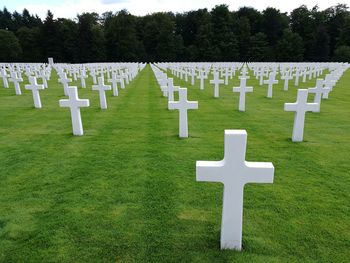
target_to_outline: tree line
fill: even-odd
[[[261,12],[251,7],[243,7],[236,11],[230,11],[227,5],[217,5],[212,10],[204,9],[182,13],[160,12],[142,16],[134,16],[126,10],[115,12],[107,12],[100,15],[96,13],[82,13],[74,19],[56,18],[49,10],[44,20],[24,9],[22,13],[15,12],[11,13],[5,8],[0,12],[0,61],[46,62],[48,57],[53,57],[56,62],[85,63],[85,62],[116,61],[130,62],[135,61],[279,61],[331,61],[350,62],[350,13],[346,4],[339,4],[321,11],[317,6],[311,9],[303,5],[293,10],[289,15],[274,8],[267,8]]]

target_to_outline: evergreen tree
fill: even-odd
[[[257,10],[251,7],[240,7],[238,11],[234,13],[234,17],[238,17],[236,18],[239,19],[243,17],[247,18],[249,21],[250,26],[251,34],[255,34],[263,31],[263,17],[261,13]]]
[[[19,28],[16,33],[17,36],[21,47],[22,52],[21,61],[28,62],[41,62],[42,57],[41,52],[40,45],[39,40],[40,42],[40,30],[38,27],[30,28],[24,26],[24,27]]]
[[[297,8],[292,11],[290,16],[291,28],[294,33],[298,33],[302,38],[304,43],[305,51],[305,59],[309,60],[313,60],[314,56],[314,51],[313,53],[315,39],[314,35],[315,27],[315,22],[311,11],[309,11],[307,7],[303,5],[298,8]]]
[[[7,62],[12,62],[20,60],[21,50],[20,44],[18,40],[18,39],[13,32],[6,30],[0,29],[0,61]]]
[[[44,21],[41,31],[40,37],[41,41],[42,59],[45,60],[49,57],[52,57],[56,59],[56,61],[60,61],[61,57],[61,49],[63,48],[61,44],[61,41],[59,32],[57,22],[54,18],[53,13],[52,14],[50,10],[48,10],[46,19]]]
[[[345,45],[350,46],[350,15],[348,15],[345,20],[343,25],[340,30],[340,34],[339,38],[337,42],[337,46]]]
[[[156,13],[146,16],[144,19],[145,26],[144,27],[143,41],[148,60],[153,61],[176,61],[177,59],[183,51],[182,46],[182,37],[176,35],[175,26],[175,16],[171,13]]]
[[[266,34],[269,44],[273,47],[274,47],[282,36],[284,30],[289,27],[288,26],[289,19],[286,14],[284,14],[280,13],[280,11],[274,8],[268,8],[263,11],[263,21],[264,33]]]
[[[344,46],[340,46],[335,50],[334,55],[334,61],[342,62],[346,62],[350,63],[350,46],[342,45]]]
[[[194,36],[195,40],[194,44],[191,48],[193,54],[195,54],[196,61],[212,61],[214,57],[214,52],[212,40],[213,36],[213,29],[211,21],[211,16],[207,9],[201,9],[196,11],[196,15],[197,27],[196,35]]]
[[[234,12],[229,11],[228,6],[222,5],[215,6],[211,11],[204,9],[177,14],[169,13],[155,13],[141,17],[132,15],[125,10],[116,13],[106,12],[100,17],[95,13],[84,13],[77,16],[77,20],[63,19],[54,19],[53,14],[49,11],[44,21],[33,15],[25,8],[21,13],[15,11],[11,14],[5,7],[0,12],[0,28],[15,34],[23,51],[22,56],[17,59],[23,61],[46,61],[47,57],[54,57],[57,62],[129,61],[241,61],[276,61],[298,60],[313,61],[327,61],[331,58],[343,60],[347,53],[347,49],[350,45],[350,15],[349,8],[342,3],[322,11],[316,6],[310,9],[303,5],[293,10],[289,16],[274,8],[267,8],[262,13],[251,7],[243,7]],[[11,47],[12,43],[2,43],[3,46]],[[2,40],[8,42],[10,38],[6,37]]]
[[[304,50],[302,38],[296,33],[294,33],[289,29],[285,29],[283,33],[282,37],[278,42],[276,48],[276,55],[277,61],[286,62],[298,62],[303,60],[303,56]]]
[[[324,62],[329,60],[329,49],[330,51],[329,43],[329,36],[327,32],[324,27],[320,26],[318,30],[315,32],[313,44],[312,55],[313,53],[313,59],[311,60],[315,61]]]
[[[213,31],[212,40],[214,53],[214,57],[211,58],[212,61],[233,61],[238,59],[239,57],[237,40],[233,32],[233,26],[232,15],[228,9],[228,5],[219,5],[215,6],[211,12],[212,24]]]
[[[62,47],[59,60],[67,62],[75,63],[79,62],[78,49],[77,42],[78,26],[76,22],[72,20],[68,19],[58,19],[58,30],[62,40],[61,45]]]
[[[248,54],[248,61],[254,61],[261,62],[268,61],[269,56],[270,52],[269,46],[266,35],[265,34],[260,32],[250,37],[250,44]]]
[[[96,24],[92,26],[91,30],[92,36],[91,51],[93,55],[92,60],[93,61],[102,62],[106,61],[105,39],[104,33],[102,28],[101,25],[97,24]]]
[[[12,14],[8,11],[6,7],[4,7],[3,11],[0,11],[0,29],[11,30],[9,31],[14,31],[12,18]]]
[[[136,18],[129,13],[125,10],[121,10],[123,11],[118,12],[116,16],[110,16],[105,25],[106,42],[107,52],[108,59],[112,61],[137,61],[138,57],[140,57],[141,43],[137,37],[136,28]]]
[[[78,16],[78,39],[79,57],[79,61],[84,62],[88,62],[101,61],[106,58],[105,41],[104,34],[100,24],[98,22],[99,17],[97,13],[84,13]]]
[[[248,56],[250,44],[251,35],[250,34],[250,28],[249,19],[245,17],[241,17],[239,20],[238,26],[239,30],[238,38],[239,42],[239,47],[240,61],[244,61],[244,62],[248,60]]]
[[[343,4],[339,4],[337,5],[329,8],[324,11],[325,17],[325,25],[330,38],[330,51],[331,49],[330,55],[332,56],[335,49],[337,45],[337,40],[338,42],[343,27],[346,23],[347,17],[349,17],[348,6],[347,6]]]

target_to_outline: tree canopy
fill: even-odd
[[[227,5],[217,5],[212,10],[202,9],[182,13],[160,12],[142,16],[134,16],[126,10],[105,12],[101,15],[94,13],[79,14],[76,19],[55,18],[53,13],[48,11],[44,20],[24,9],[21,13],[8,11],[6,7],[0,10],[0,61],[44,62],[49,57],[54,57],[55,61],[75,63],[99,61],[214,61],[349,61],[350,45],[350,14],[348,6],[339,3],[322,11],[316,6],[310,9],[303,5],[295,9],[289,14],[281,12],[277,9],[269,7],[261,12],[251,7],[243,7],[236,11],[230,11]]]

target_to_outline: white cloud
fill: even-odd
[[[107,4],[107,5],[111,4],[115,4],[127,2],[127,0],[101,0],[102,5],[103,4]]]
[[[250,6],[260,10],[262,10],[269,6],[277,8],[284,12],[289,12],[295,8],[305,4],[310,8],[316,5],[323,9],[336,4],[342,0],[296,0],[292,1],[270,0],[261,1],[253,0],[73,0],[64,0],[51,4],[49,3],[18,5],[15,10],[23,10],[23,8],[27,8],[31,13],[35,13],[44,18],[49,8],[54,14],[56,18],[58,17],[75,18],[78,13],[89,12],[96,12],[101,14],[107,11],[111,11],[115,12],[126,8],[131,14],[138,15],[143,15],[155,12],[168,11],[177,12],[181,12],[206,8],[210,9],[219,4],[227,4],[231,10],[236,10],[240,7],[245,6]]]

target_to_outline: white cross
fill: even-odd
[[[77,87],[72,86],[67,88],[67,92],[69,97],[69,99],[63,99],[59,100],[59,103],[60,107],[69,107],[71,112],[71,116],[73,132],[74,135],[79,135],[79,136],[83,135],[83,128],[81,118],[80,107],[89,107],[89,100],[87,99],[80,99],[78,98],[78,94]]]
[[[193,86],[195,83],[195,77],[196,73],[195,72],[195,68],[192,68],[191,71],[190,75],[191,77],[191,85]]]
[[[299,81],[300,73],[300,69],[297,68],[294,75],[295,77],[295,83],[294,84],[296,87],[299,86]]]
[[[231,71],[230,73],[229,68],[226,68],[224,72],[223,73],[224,78],[225,76],[224,82],[225,80],[224,84],[227,85],[228,85],[228,80],[231,75]]]
[[[40,97],[39,90],[43,90],[44,89],[44,85],[39,85],[37,84],[37,80],[35,77],[31,76],[30,75],[29,80],[30,84],[29,85],[25,85],[25,89],[27,90],[31,90],[32,92],[34,104],[35,109],[36,108],[42,108],[41,100]]]
[[[121,81],[117,78],[117,73],[113,72],[112,74],[112,78],[107,80],[109,81],[108,82],[112,83],[113,95],[114,96],[118,96],[118,88],[117,83]]]
[[[163,78],[158,80],[160,87],[161,90],[164,97],[167,97],[168,95],[167,91],[168,89],[168,80],[166,76],[165,77],[161,77]]]
[[[240,93],[239,104],[239,111],[245,111],[245,96],[247,92],[253,92],[253,87],[247,87],[246,84],[247,79],[242,77],[240,77],[240,87],[233,87],[233,92],[238,92]]]
[[[272,89],[274,84],[278,84],[278,80],[274,79],[276,78],[276,74],[275,72],[271,72],[269,75],[269,79],[265,80],[264,79],[264,84],[268,84],[267,95],[268,98],[272,98],[272,95],[273,89]]]
[[[122,77],[124,78],[126,86],[127,85],[129,84],[129,76],[128,71],[126,68],[125,73],[122,73]]]
[[[207,76],[206,76],[204,71],[203,70],[199,70],[199,75],[198,73],[197,79],[200,79],[200,89],[203,90],[204,88],[204,79],[207,79]]]
[[[92,68],[90,71],[90,75],[92,76],[93,80],[93,84],[97,84],[97,78],[96,74],[97,74],[95,70],[95,68]]]
[[[119,79],[121,89],[125,89],[125,86],[124,77],[120,76]]]
[[[261,70],[259,74],[259,78],[260,76],[259,80],[259,84],[260,86],[264,84],[264,76],[266,76],[265,68],[261,68]]]
[[[4,68],[0,70],[0,77],[2,77],[3,81],[4,88],[9,88],[9,86],[7,78],[7,73],[5,69]]]
[[[219,97],[219,86],[220,84],[224,84],[224,80],[220,79],[219,78],[219,74],[218,72],[214,72],[214,76],[213,80],[210,80],[210,84],[213,84],[214,86],[214,97],[217,98]]]
[[[306,78],[308,73],[307,69],[304,69],[303,74],[302,72],[303,76],[302,82],[305,83],[306,82]]]
[[[251,77],[247,76],[248,72],[248,69],[246,65],[244,65],[241,71],[241,76],[240,77],[248,79]]]
[[[224,159],[220,161],[196,161],[196,177],[197,181],[212,182],[219,182],[224,184],[222,217],[221,232],[221,249],[230,249],[241,250],[242,246],[242,231],[243,209],[243,201],[244,185],[248,183],[272,183],[274,175],[274,167],[272,163],[260,162],[249,162],[245,161],[247,138],[247,132],[244,130],[225,130],[224,155]]]
[[[292,77],[291,74],[288,72],[286,72],[282,77],[281,75],[281,79],[284,80],[284,91],[288,91],[289,80],[293,79],[293,75]]]
[[[43,69],[42,68],[39,72],[38,77],[41,78],[44,86],[44,89],[47,89],[48,87],[48,85],[46,77],[45,70]]]
[[[57,80],[63,85],[64,89],[64,93],[66,97],[68,95],[67,90],[67,89],[69,86],[69,82],[73,81],[71,80],[73,79],[67,78],[67,74],[64,72],[63,71],[60,75],[60,78]]]
[[[168,98],[168,102],[173,101],[174,101],[174,92],[179,90],[179,86],[174,86],[173,82],[173,78],[168,78],[168,85],[167,90]]]
[[[81,86],[82,88],[86,88],[86,82],[85,80],[87,77],[86,73],[85,68],[81,69],[80,72],[79,77],[81,82]]]
[[[24,80],[20,77],[18,77],[16,72],[15,71],[11,71],[11,78],[9,78],[9,81],[14,83],[14,84],[16,95],[21,95],[22,93],[21,94],[21,89],[19,83],[20,82],[21,82]]]
[[[183,72],[185,76],[185,81],[188,82],[188,73],[187,69],[183,69]]]
[[[109,85],[105,85],[104,82],[104,77],[98,77],[98,85],[94,85],[92,86],[92,90],[100,91],[99,92],[100,104],[100,108],[103,109],[107,109],[107,104],[105,91],[107,90],[111,90],[111,86]]]
[[[269,75],[269,79],[264,81],[264,84],[268,84],[268,92],[267,96],[268,98],[272,98],[273,92],[273,86],[274,84],[278,84],[278,82],[275,78],[276,74],[275,72],[271,72]]]
[[[316,94],[314,96],[314,103],[317,103],[319,106],[318,110],[315,112],[320,112],[320,109],[322,97],[328,97],[328,92],[329,94],[330,90],[329,88],[324,88],[324,80],[320,79],[317,79],[316,83],[316,87],[307,89],[309,90],[307,91],[310,93]]]
[[[334,86],[337,83],[331,79],[326,77],[324,81],[324,88],[330,89],[329,90],[329,92],[325,94],[323,94],[322,98],[324,99],[328,99],[329,94],[332,90]]]
[[[74,68],[72,72],[71,73],[72,77],[73,75],[73,80],[76,81],[77,81],[77,75],[78,71],[77,73],[77,68]]]
[[[187,98],[187,89],[185,88],[180,88],[178,89],[179,95],[179,101],[169,101],[168,104],[168,109],[171,110],[175,110],[175,109],[179,110],[179,137],[182,138],[187,138],[188,136],[188,120],[187,111],[190,109],[198,109],[198,102],[196,101],[188,101]]]
[[[303,137],[305,120],[305,113],[309,111],[314,112],[318,111],[319,105],[316,103],[309,103],[307,102],[308,94],[308,90],[306,89],[299,89],[297,95],[297,101],[294,103],[285,103],[284,106],[284,110],[287,111],[294,111],[295,113],[292,140],[294,142],[299,142],[303,141]]]

